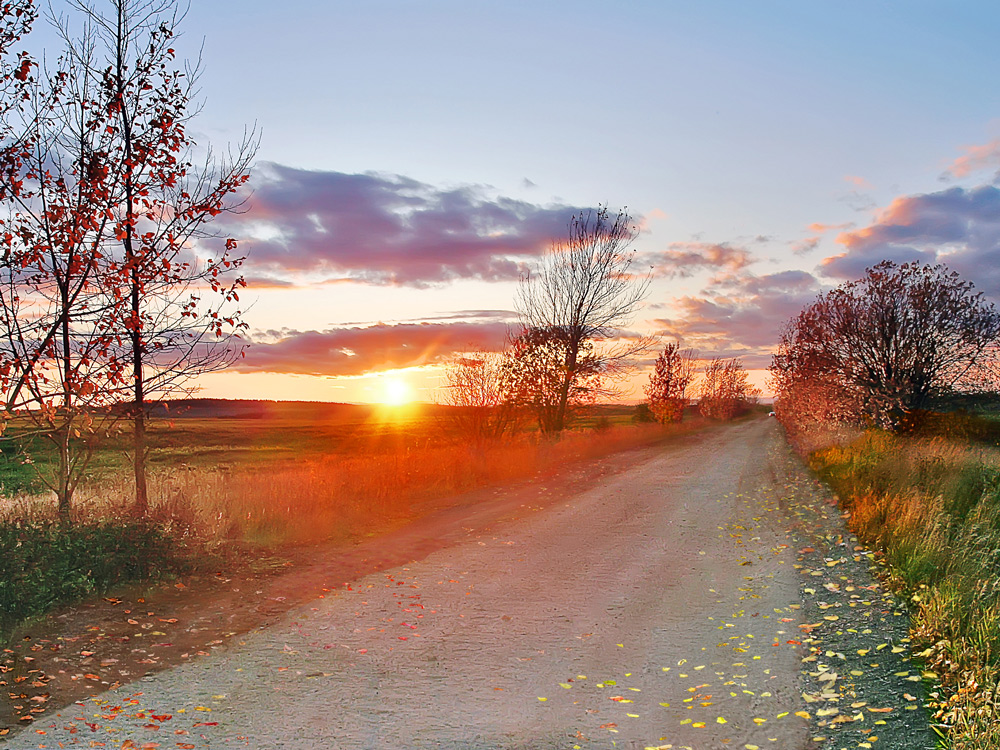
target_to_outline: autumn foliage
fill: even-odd
[[[0,235],[0,381],[6,414],[33,421],[29,434],[45,436],[58,459],[42,479],[56,495],[63,520],[68,522],[72,497],[89,464],[96,441],[124,418],[133,425],[132,459],[137,515],[146,511],[146,420],[150,398],[181,394],[192,376],[227,366],[242,348],[234,337],[243,327],[238,306],[243,280],[236,273],[242,261],[233,238],[215,237],[209,226],[214,216],[237,208],[256,144],[252,134],[221,160],[210,155],[195,162],[196,145],[189,134],[198,69],[176,63],[174,45],[180,14],[172,0],[126,0],[107,4],[107,13],[88,3],[70,3],[70,14],[49,19],[63,49],[50,68],[40,69],[22,54],[0,68],[5,96],[0,154],[0,207],[5,208]],[[28,29],[31,3],[0,5],[0,44],[10,44]],[[80,33],[71,32],[70,20],[83,21]]]
[[[644,388],[651,412],[656,420],[663,424],[681,421],[684,409],[688,401],[688,390],[693,380],[695,371],[694,354],[692,350],[681,350],[679,342],[667,344],[658,356],[648,382]]]
[[[942,265],[896,264],[886,260],[869,269],[863,279],[845,284],[822,296],[788,324],[772,362],[771,373],[776,395],[776,412],[788,424],[827,420],[860,421],[895,430],[910,429],[936,400],[954,391],[986,390],[997,387],[997,351],[1000,344],[1000,314],[972,285]]]
[[[749,382],[747,372],[738,358],[724,359],[716,358],[711,360],[705,365],[699,389],[699,412],[708,418],[723,421],[730,420],[749,409],[756,402],[761,392]]]

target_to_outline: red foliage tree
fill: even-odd
[[[975,390],[997,388],[997,348],[1000,341],[1000,313],[956,273],[941,265],[902,264],[884,261],[870,268],[862,279],[844,284],[821,297],[789,323],[771,367],[780,412],[789,419],[802,419],[825,413],[865,421],[896,430],[912,426],[920,411],[928,408],[936,398],[955,390]]]
[[[715,358],[705,366],[700,389],[699,410],[703,415],[712,419],[727,421],[732,419],[748,409],[760,397],[760,391],[748,382],[748,374],[738,358],[726,359]]]
[[[687,390],[693,380],[695,368],[693,351],[689,349],[682,351],[679,342],[667,343],[656,361],[654,369],[649,378],[649,382],[644,388],[652,415],[662,424],[681,421],[688,398]]]
[[[67,519],[73,488],[92,446],[77,425],[84,418],[92,430],[95,417],[114,419],[125,413],[134,424],[132,449],[137,513],[146,512],[146,419],[150,394],[170,394],[198,374],[224,366],[241,350],[227,341],[242,326],[235,305],[243,280],[232,275],[243,259],[234,256],[235,240],[211,237],[210,219],[239,205],[233,194],[244,184],[256,144],[252,133],[225,160],[192,161],[194,143],[186,133],[196,72],[175,69],[172,41],[179,18],[174,0],[109,0],[106,16],[84,1],[70,4],[84,25],[78,36],[70,31],[72,16],[51,19],[65,45],[56,72],[35,80],[29,75],[0,160],[0,196],[11,208],[6,224],[0,318],[4,347],[2,369],[8,410],[20,406],[33,419],[43,418],[39,430],[59,443],[60,465],[56,490],[61,514]],[[106,407],[127,402],[125,411]],[[11,76],[17,82],[22,63]]]

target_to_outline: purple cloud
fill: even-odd
[[[676,304],[680,311],[676,317],[656,319],[660,334],[668,338],[678,338],[699,352],[701,356],[743,357],[746,366],[753,368],[767,367],[770,362],[770,353],[777,344],[784,324],[814,300],[821,289],[816,279],[805,271],[789,270],[769,275],[734,277],[721,284],[711,287],[704,297],[682,297]]]
[[[401,175],[357,174],[299,169],[265,162],[254,172],[247,213],[223,218],[222,228],[228,233],[247,239],[240,246],[249,250],[246,274],[273,281],[304,276],[314,279],[344,279],[374,284],[427,285],[468,278],[492,281],[517,279],[554,239],[565,235],[570,217],[582,209],[563,205],[543,206],[491,194],[476,185],[443,190]]]
[[[755,262],[750,252],[743,248],[731,246],[727,243],[676,242],[670,244],[668,250],[644,255],[642,259],[643,263],[653,266],[655,275],[671,278],[687,278],[702,270],[718,270],[737,271]]]
[[[974,281],[980,290],[995,298],[1000,298],[1000,190],[990,184],[968,189],[956,187],[937,192],[897,198],[870,226],[840,234],[836,240],[846,248],[845,253],[825,259],[821,267],[824,274],[835,278],[854,279],[863,275],[866,268],[886,259],[899,263],[910,262],[943,263]]]

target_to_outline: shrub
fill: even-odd
[[[0,523],[0,638],[7,638],[19,623],[44,613],[57,605],[104,593],[117,584],[154,578],[167,571],[180,570],[183,566],[172,550],[170,542],[157,527],[145,524],[109,522],[68,527],[51,522],[9,522]]]

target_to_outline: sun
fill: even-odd
[[[389,378],[384,381],[383,403],[393,406],[399,406],[409,403],[412,399],[412,390],[408,383],[401,379],[397,378]]]

